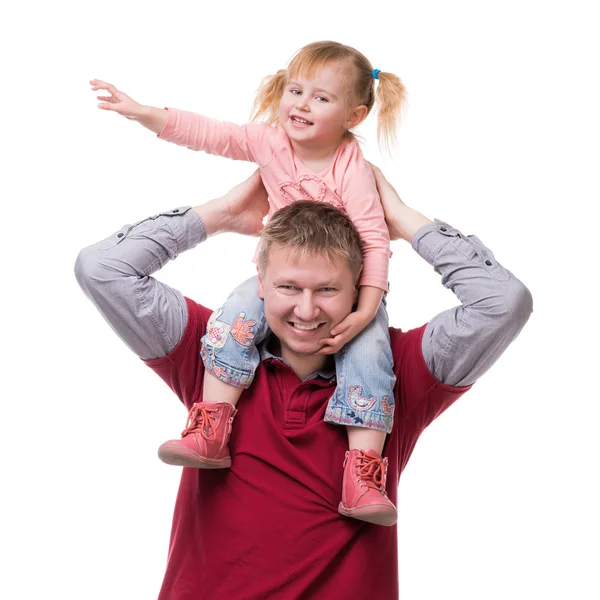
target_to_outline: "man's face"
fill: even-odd
[[[332,262],[327,256],[294,255],[284,247],[275,244],[270,248],[267,264],[258,278],[259,295],[264,301],[265,314],[268,324],[281,343],[281,357],[300,373],[309,363],[314,365],[315,353],[323,347],[319,340],[330,337],[330,330],[350,313],[357,296],[357,288],[354,276],[346,260],[342,258]],[[325,363],[325,355],[319,357]]]

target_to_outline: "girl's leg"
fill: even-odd
[[[351,426],[347,426],[347,431],[350,450],[357,449],[369,449],[374,450],[377,454],[381,455],[383,451],[383,447],[386,439],[386,433],[377,430],[360,427]]]
[[[243,390],[251,385],[260,360],[257,344],[264,340],[269,332],[264,313],[263,301],[258,295],[257,277],[254,276],[237,287],[228,297],[224,306],[213,313],[208,321],[205,335],[203,336],[201,354],[205,368],[205,380],[203,386],[203,400],[207,401],[236,403]]]
[[[325,421],[349,427],[349,440],[351,449],[365,436],[372,442],[377,444],[376,450],[382,449],[381,436],[368,438],[369,433],[357,432],[359,428],[381,433],[388,434],[392,431],[394,417],[394,394],[395,376],[393,370],[393,359],[390,344],[388,318],[384,303],[382,302],[373,321],[354,339],[335,355],[337,386],[326,410]]]
[[[256,345],[266,337],[268,332],[262,301],[257,294],[257,278],[253,277],[242,284],[230,295],[223,307],[211,315],[202,342],[201,354],[205,367],[202,397],[193,406],[189,413],[187,425],[180,439],[167,441],[159,449],[159,458],[168,464],[200,468],[228,468],[231,464],[231,457],[227,446],[234,418],[237,413],[236,405],[244,389],[250,386],[260,359]]]
[[[347,426],[349,449],[345,457],[342,497],[338,510],[341,514],[372,523],[389,526],[394,525],[397,519],[397,509],[387,496],[386,490],[387,458],[381,457],[386,436],[392,430],[394,411],[394,385],[393,360],[390,345],[387,313],[382,302],[372,323],[336,355],[337,388],[329,403],[325,417],[325,421]]]
[[[204,401],[226,402],[233,405],[235,407],[244,389],[243,387],[234,386],[219,379],[207,371],[206,371],[204,376],[203,387],[203,396]]]

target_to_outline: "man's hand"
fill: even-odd
[[[386,179],[380,169],[371,164],[384,212],[391,240],[402,239],[410,242],[414,233],[424,225],[433,223],[428,219],[420,213],[405,205],[394,188]]]
[[[369,324],[372,319],[358,310],[351,313],[341,322],[334,327],[329,334],[333,337],[319,340],[325,346],[316,354],[327,355],[337,353],[340,349],[357,335]]]
[[[261,179],[258,169],[246,180],[233,188],[223,196],[194,208],[204,221],[208,235],[225,232],[232,232],[252,236],[258,236],[263,228],[263,220],[269,210],[268,196]]]
[[[259,236],[263,228],[263,221],[269,210],[268,196],[261,179],[260,173],[257,169],[248,179],[231,189],[222,199],[225,203],[228,217],[226,225],[228,231],[244,235]]]

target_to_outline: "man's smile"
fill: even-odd
[[[288,324],[295,330],[299,332],[312,332],[319,328],[325,324],[323,322],[319,323],[319,322],[310,324],[291,321],[288,321]]]

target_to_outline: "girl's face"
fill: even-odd
[[[309,147],[324,147],[339,144],[347,130],[353,127],[363,120],[367,112],[364,106],[349,108],[348,95],[340,73],[340,65],[331,64],[323,66],[312,78],[297,76],[289,80],[284,89],[279,108],[279,121],[293,144]]]

